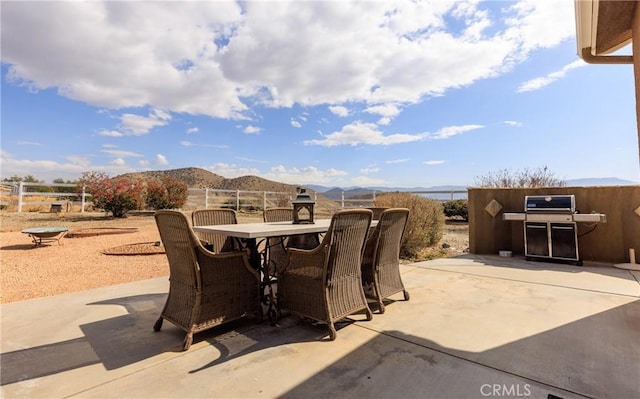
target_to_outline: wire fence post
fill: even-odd
[[[240,190],[236,190],[236,210],[239,211],[240,211]]]
[[[344,192],[341,192],[341,208],[344,209],[344,201],[345,199]]]
[[[267,207],[267,193],[265,190],[263,193],[263,212]]]
[[[210,188],[205,188],[205,196],[204,201],[205,199],[205,203],[204,205],[205,209],[208,209],[209,189]]]

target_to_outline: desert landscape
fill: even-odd
[[[132,214],[125,218],[115,219],[101,212],[81,213],[28,213],[0,212],[0,239],[1,285],[0,304],[80,291],[169,275],[168,263],[165,254],[153,244],[160,240],[152,213]],[[460,221],[448,221],[443,239],[434,247],[425,249],[425,257],[455,256],[468,250],[468,225]],[[29,236],[21,232],[29,227],[62,226],[69,228],[69,233],[59,242],[48,242],[36,247]],[[239,214],[239,222],[262,221],[262,214]],[[120,255],[109,255],[104,252],[114,252]]]

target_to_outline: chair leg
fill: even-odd
[[[379,298],[378,302],[378,306],[380,314],[384,314],[385,312],[385,306],[381,298],[380,300]]]
[[[153,328],[155,332],[159,332],[161,329],[163,323],[163,319],[161,316],[155,323]]]
[[[337,336],[337,332],[333,323],[331,322],[328,323],[329,333],[329,337],[330,341],[334,341],[335,340]]]
[[[183,351],[184,351],[188,350],[192,343],[193,339],[193,333],[190,332],[186,334],[183,344]]]
[[[366,310],[366,319],[367,321],[371,321],[373,318],[373,313],[369,307],[367,305]]]
[[[403,289],[404,297],[405,301],[409,301],[410,297],[410,295],[408,291],[404,290]]]

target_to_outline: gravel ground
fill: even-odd
[[[0,212],[0,303],[7,303],[119,284],[159,277],[168,276],[169,270],[165,254],[130,255],[126,256],[103,254],[104,250],[125,245],[160,241],[154,219],[151,214],[130,216],[122,219],[114,219],[101,213],[20,213]],[[22,229],[45,226],[65,226],[72,232],[84,229],[134,228],[138,231],[118,234],[105,234],[62,238],[59,245],[54,241],[35,248],[28,234],[21,233]],[[468,250],[468,225],[461,222],[452,222],[446,224],[444,237],[439,244],[428,252],[440,256],[454,256]],[[261,214],[247,215],[239,214],[239,222],[261,221]],[[444,243],[448,248],[442,249]]]

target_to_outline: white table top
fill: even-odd
[[[284,222],[252,223],[230,224],[202,226],[193,226],[194,232],[204,232],[222,234],[229,236],[248,239],[296,235],[297,234],[318,233],[322,233],[327,231],[330,225],[331,219],[319,219],[313,224],[294,224],[290,221]],[[372,221],[372,226],[376,225],[378,221]]]

